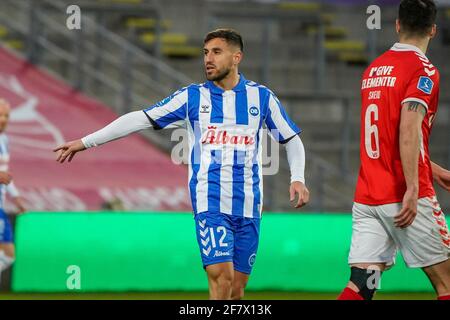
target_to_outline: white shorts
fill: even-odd
[[[422,268],[446,261],[450,258],[450,245],[449,232],[445,217],[435,197],[418,199],[418,212],[413,224],[405,229],[396,228],[393,221],[401,209],[402,204],[398,203],[375,206],[371,206],[355,203],[353,207],[353,227],[351,247],[349,257],[349,264],[366,263],[385,263],[388,267],[394,265],[397,252],[399,249],[407,266],[411,268]]]

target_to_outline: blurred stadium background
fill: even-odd
[[[348,279],[346,260],[351,232],[351,206],[359,162],[359,82],[367,63],[397,41],[394,27],[398,1],[331,0],[327,1],[109,0],[1,0],[0,7],[0,96],[9,100],[13,109],[8,133],[11,141],[11,171],[31,212],[19,217],[14,216],[14,207],[7,207],[16,229],[17,260],[12,270],[2,274],[0,298],[60,298],[205,299],[207,286],[196,244],[186,184],[187,168],[172,163],[170,155],[177,141],[171,141],[171,132],[148,131],[79,155],[69,167],[56,164],[51,150],[59,143],[81,137],[98,129],[121,114],[150,105],[189,83],[204,81],[202,61],[202,39],[209,30],[219,27],[231,27],[240,31],[245,41],[245,57],[241,70],[248,78],[267,85],[277,93],[289,113],[304,131],[302,137],[307,150],[307,182],[312,195],[312,203],[301,212],[292,212],[287,193],[289,172],[285,155],[281,151],[279,174],[265,177],[265,210],[259,254],[247,299],[333,299]],[[439,5],[439,35],[432,43],[428,56],[441,71],[441,104],[431,140],[432,160],[450,168],[450,78],[450,1],[437,1]],[[407,270],[399,257],[399,265],[384,276],[379,298],[392,299],[434,298],[431,288],[419,270]],[[366,28],[366,9],[371,3],[381,6],[382,29],[370,31]],[[68,6],[74,4],[81,8],[81,30],[69,30],[66,25]],[[81,290],[69,290],[67,281],[72,265],[81,267]],[[445,213],[450,211],[450,196],[438,190],[438,196]]]

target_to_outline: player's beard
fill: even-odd
[[[230,74],[231,70],[230,68],[225,68],[216,75],[214,75],[208,76],[208,74],[207,72],[205,73],[207,80],[212,81],[218,82],[223,80],[224,79]]]

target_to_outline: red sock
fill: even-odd
[[[353,290],[347,287],[346,287],[337,299],[338,300],[364,300],[363,297]]]
[[[438,300],[450,300],[450,295],[445,295],[447,296],[442,296],[438,297]]]

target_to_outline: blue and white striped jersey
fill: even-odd
[[[260,219],[263,203],[262,164],[262,135],[263,123],[267,126],[271,136],[282,144],[301,132],[288,116],[277,97],[268,88],[246,79],[241,75],[237,86],[232,90],[225,91],[210,81],[203,84],[194,84],[184,88],[144,111],[155,129],[172,128],[184,123],[188,132],[190,154],[189,155],[189,189],[194,213],[213,212]]]
[[[0,136],[0,171],[4,172],[8,172],[9,168],[9,162],[10,158],[9,149],[8,142],[9,144],[8,137],[3,132]],[[13,182],[8,185],[0,184],[0,209],[4,209],[5,199],[6,191],[13,197],[19,196],[19,193],[15,186]]]

